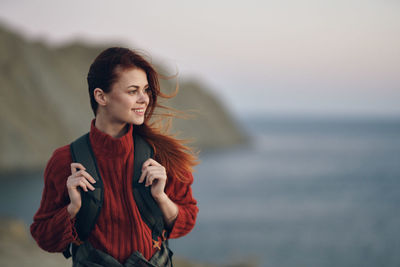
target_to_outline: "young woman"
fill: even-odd
[[[161,253],[160,245],[164,239],[181,237],[191,231],[194,226],[198,210],[196,200],[192,197],[191,185],[193,178],[191,171],[196,159],[187,147],[177,140],[161,133],[155,128],[149,122],[157,105],[157,97],[166,97],[160,90],[157,72],[143,57],[131,50],[124,48],[115,47],[104,50],[92,63],[87,77],[91,106],[95,116],[91,124],[89,135],[90,142],[103,184],[104,196],[100,213],[87,240],[81,240],[77,234],[75,221],[82,204],[81,190],[87,192],[96,190],[96,181],[81,163],[72,162],[70,144],[56,149],[47,164],[44,175],[45,183],[41,203],[30,229],[32,235],[42,249],[51,252],[64,252],[71,243],[75,244],[75,257],[78,253],[80,258],[73,257],[73,266],[136,266],[134,262],[138,256],[146,265],[136,265],[143,266],[171,265],[170,259],[163,263],[156,262]],[[139,182],[150,188],[151,195],[161,211],[164,223],[164,235],[155,241],[151,230],[143,220],[132,192],[132,179],[134,171],[134,148],[133,132],[140,135],[150,144],[154,151],[154,156],[143,163]],[[97,254],[97,261],[90,258],[92,254]]]

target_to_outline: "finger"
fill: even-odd
[[[77,172],[79,170],[77,169],[83,170],[87,169],[80,163],[71,163],[71,173],[73,174]]]
[[[147,159],[144,163],[143,162],[142,169],[146,168],[146,167],[151,165],[152,166],[160,166],[162,165],[158,163],[158,162],[151,158]]]
[[[87,192],[88,190],[86,189],[89,189],[93,191],[95,190],[95,189],[92,184],[91,185],[89,181],[87,181],[85,177],[82,176],[80,177],[76,180],[76,187],[80,186],[81,187]]]
[[[74,173],[80,170],[85,170],[86,168],[80,163],[71,163],[71,173]]]
[[[151,164],[151,158],[147,159],[142,165],[142,171],[144,169]]]
[[[166,176],[166,173],[164,169],[159,167],[146,167],[148,168],[146,170],[148,174],[152,174],[158,176]]]
[[[155,178],[155,176],[151,174],[148,174],[146,178],[146,182],[145,186],[147,187],[153,184],[153,182]]]
[[[160,174],[156,174],[158,175],[156,176],[158,181],[162,181],[166,182],[167,180],[167,176],[163,173],[158,173]]]
[[[85,177],[81,176],[76,176],[78,177],[69,177],[67,181],[67,188],[71,189],[75,189],[79,187],[81,187],[86,191],[87,188],[90,184],[91,189],[93,188],[94,191],[94,187],[87,181]]]
[[[138,183],[142,183],[144,180],[147,174],[147,170],[143,170],[141,175],[138,181]]]
[[[166,181],[166,175],[164,173],[160,172],[151,172],[153,173],[148,173],[146,179],[146,183],[145,185],[146,187],[151,185],[157,182],[158,181],[162,181],[162,180]]]
[[[77,185],[77,186],[81,187],[86,193],[88,191],[87,186],[83,180],[80,180]]]
[[[165,168],[161,166],[162,167],[155,166],[151,166],[146,168],[147,174],[148,177],[150,175],[156,177],[158,179],[165,180],[167,179],[167,175],[165,171]]]
[[[94,188],[93,185],[90,184],[89,181],[88,181],[84,178],[82,179],[86,186],[88,188],[93,191],[96,189]]]
[[[165,173],[165,169],[164,167],[160,165],[161,166],[149,166],[144,169],[149,172],[154,172]]]
[[[88,181],[92,183],[96,183],[96,181],[89,173],[84,170],[81,170],[77,173],[75,174],[78,176],[82,176],[88,180]]]

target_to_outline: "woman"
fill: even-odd
[[[89,136],[90,142],[103,184],[104,196],[100,213],[87,240],[80,240],[75,225],[76,217],[82,205],[82,198],[80,190],[87,192],[96,190],[96,181],[81,163],[72,162],[70,144],[55,150],[46,167],[44,176],[45,182],[41,203],[31,226],[31,234],[42,249],[51,252],[61,252],[66,250],[72,242],[75,246],[74,254],[87,255],[86,250],[106,257],[117,266],[136,266],[131,259],[139,256],[150,266],[158,266],[155,259],[160,253],[160,242],[168,238],[177,238],[189,233],[194,226],[198,210],[196,200],[192,197],[191,184],[193,180],[191,169],[196,159],[187,147],[177,140],[169,136],[161,134],[156,128],[150,126],[150,120],[157,105],[157,96],[168,97],[161,93],[157,73],[153,68],[142,56],[128,49],[115,47],[104,50],[92,64],[87,76],[91,106],[95,116],[91,124]],[[134,147],[133,132],[140,135],[150,144],[154,151],[154,156],[143,163],[139,182],[149,188],[152,196],[162,213],[166,235],[154,239],[154,234],[142,218],[132,191],[132,178],[134,171]],[[85,259],[73,257],[73,266],[86,266],[81,262],[86,261],[88,266],[111,266],[111,263],[91,265],[89,257]]]

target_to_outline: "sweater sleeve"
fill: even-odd
[[[187,234],[192,230],[195,224],[198,211],[197,202],[192,196],[192,192],[191,185],[193,181],[193,175],[189,172],[187,178],[191,179],[189,183],[185,183],[178,181],[180,180],[175,179],[166,187],[166,192],[169,197],[178,207],[178,215],[169,235],[169,238],[178,238]]]
[[[70,169],[71,157],[69,150],[69,146],[65,146],[56,150],[48,162],[44,174],[44,187],[42,195],[42,199],[38,210],[34,216],[30,230],[33,237],[41,248],[50,252],[61,252],[65,250],[70,243],[78,240],[77,234],[74,225],[75,219],[71,219],[67,209],[69,202],[68,192],[66,186],[66,181],[71,171]]]

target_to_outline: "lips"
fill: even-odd
[[[144,115],[145,111],[145,108],[136,108],[138,109],[133,109],[134,112],[139,115]]]

